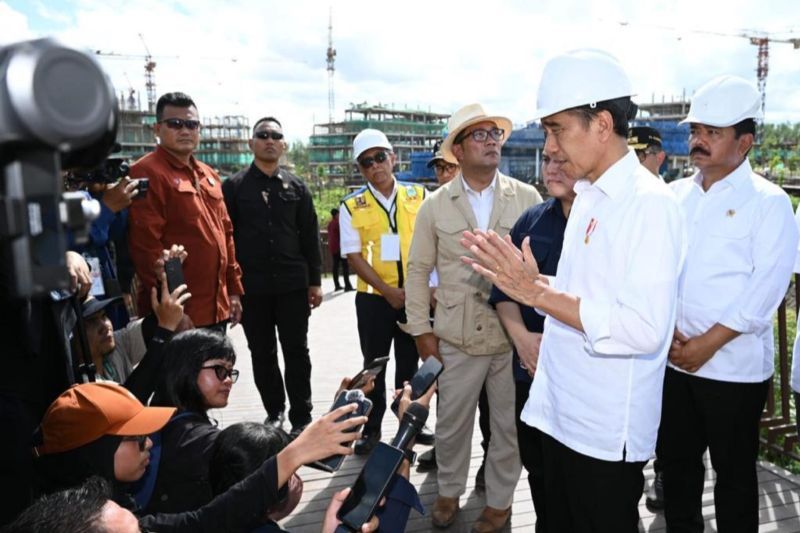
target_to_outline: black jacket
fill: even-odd
[[[226,181],[222,187],[227,209],[233,225],[237,260],[243,271],[242,280],[246,295],[281,294],[320,285],[321,275],[321,255],[318,222],[310,191],[298,177],[283,169],[279,169],[274,176],[267,176],[253,164],[245,171],[240,172]]]

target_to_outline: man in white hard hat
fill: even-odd
[[[395,359],[395,389],[403,389],[403,383],[410,380],[416,371],[419,357],[412,337],[400,329],[398,322],[405,323],[405,284],[409,251],[416,216],[427,191],[422,185],[397,182],[393,173],[396,157],[385,134],[375,129],[365,129],[356,136],[353,143],[353,158],[366,182],[365,186],[346,197],[342,202],[339,215],[341,256],[346,258],[358,277],[357,283],[356,306],[360,344],[365,364],[379,358],[388,356],[393,342]],[[361,438],[355,445],[355,454],[368,454],[381,439],[381,424],[386,407],[385,369],[376,378],[373,392],[369,396],[374,404]],[[430,445],[433,436],[428,431],[423,437]]]
[[[755,464],[759,446],[759,424],[774,366],[772,316],[786,293],[797,249],[798,233],[789,198],[780,188],[752,172],[747,156],[754,143],[756,120],[760,116],[761,97],[755,85],[739,77],[726,75],[712,79],[695,92],[685,123],[690,124],[689,154],[698,171],[691,177],[671,184],[687,220],[689,247],[678,296],[678,314],[664,385],[662,422],[659,432],[658,456],[664,470],[665,517],[669,531],[703,532],[702,496],[705,477],[703,456],[707,448],[717,477],[714,493],[717,525],[720,531],[754,532],[758,530],[758,488]]]
[[[444,157],[454,157],[461,166],[461,174],[434,192],[419,210],[410,252],[407,291],[408,330],[414,335],[421,357],[438,357],[445,366],[438,385],[439,396],[436,441],[438,472],[438,495],[431,514],[434,527],[448,527],[455,522],[459,509],[459,498],[466,490],[475,412],[482,385],[486,385],[491,433],[485,468],[486,506],[472,529],[480,533],[498,531],[509,522],[514,492],[521,470],[514,417],[514,385],[511,367],[511,344],[494,310],[488,303],[491,286],[460,260],[462,232],[469,230],[492,230],[506,236],[520,214],[528,207],[542,201],[535,188],[504,175],[498,171],[502,143],[513,127],[508,118],[487,114],[479,103],[458,109],[448,120],[448,135],[441,147]],[[434,266],[439,274],[433,328],[430,323],[430,304],[429,277]]]
[[[515,301],[547,313],[536,373],[521,419],[542,432],[544,496],[549,532],[638,532],[638,504],[644,488],[643,467],[654,451],[661,409],[661,394],[666,358],[674,326],[677,287],[685,242],[683,225],[676,199],[663,182],[654,179],[627,146],[628,121],[636,114],[629,78],[615,58],[598,50],[579,50],[556,56],[546,64],[539,88],[536,115],[546,132],[545,152],[561,162],[565,174],[579,179],[574,188],[577,194],[566,226],[563,249],[555,279],[539,274],[534,253],[536,243],[524,238],[521,251],[495,234],[482,232],[464,235],[473,268]]]

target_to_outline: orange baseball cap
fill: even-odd
[[[116,384],[103,382],[79,384],[73,386],[59,396],[50,406],[44,416],[40,426],[42,444],[34,448],[34,452],[38,455],[64,452],[83,446],[105,435],[128,436],[149,435],[163,428],[175,412],[176,408],[154,407],[145,407],[128,389]]]

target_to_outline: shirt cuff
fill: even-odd
[[[346,258],[347,254],[354,253],[361,253],[361,247],[360,242],[358,245],[352,244],[354,245],[349,245],[343,242],[340,246],[340,254],[342,258]]]
[[[752,334],[759,335],[763,333],[772,325],[772,321],[768,319],[766,320],[755,317],[746,317],[738,308],[725,314],[718,322],[722,325],[737,332],[744,334]]]
[[[610,339],[611,335],[610,329],[609,306],[601,302],[590,299],[582,298],[579,305],[579,314],[584,331],[584,336],[588,345],[592,352],[598,352],[595,348],[601,341]]]

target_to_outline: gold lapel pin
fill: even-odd
[[[726,211],[726,216],[729,217],[733,217],[736,213],[737,212],[733,209],[730,209]]]

